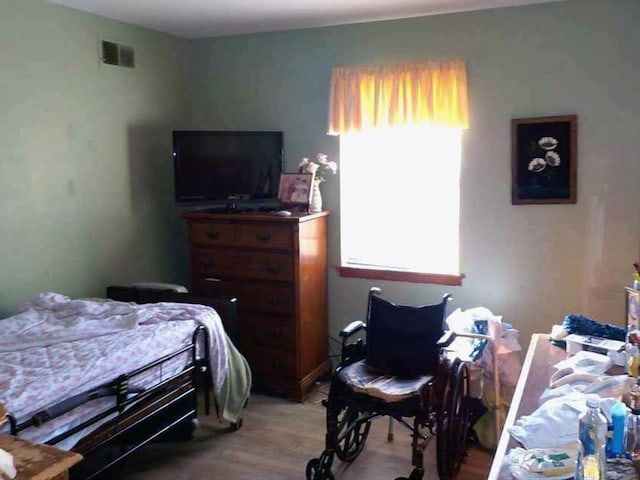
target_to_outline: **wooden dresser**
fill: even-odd
[[[294,214],[288,217],[280,217],[267,213],[220,213],[190,212],[182,216],[187,220],[191,270],[191,288],[194,294],[205,296],[231,295],[238,298],[238,323],[236,327],[239,348],[250,364],[254,378],[254,387],[264,391],[282,393],[294,400],[301,400],[317,378],[330,370],[328,352],[327,287],[327,212],[312,214]]]

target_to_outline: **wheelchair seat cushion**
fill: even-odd
[[[369,316],[367,320],[367,347],[366,358],[369,365],[387,374],[410,377],[435,373],[440,349],[437,343],[443,332],[445,303],[417,307],[404,305],[397,305],[374,295],[371,299]]]
[[[421,391],[435,378],[431,375],[423,375],[412,378],[399,377],[395,376],[385,375],[378,370],[367,364],[365,360],[361,360],[342,368],[338,373],[339,379],[348,387],[355,392],[378,398],[389,403],[402,401],[412,397],[420,395]]]

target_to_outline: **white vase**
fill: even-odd
[[[310,203],[309,207],[309,211],[313,213],[322,211],[322,198],[319,186],[320,182],[314,182],[313,185]]]

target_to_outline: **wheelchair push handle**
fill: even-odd
[[[452,330],[448,330],[450,331],[445,331],[443,335],[438,339],[437,344],[440,348],[445,348],[451,345],[451,343],[455,340],[456,336],[456,333]]]
[[[339,332],[340,337],[345,338],[355,334],[361,330],[366,328],[366,324],[362,321],[353,321]]]

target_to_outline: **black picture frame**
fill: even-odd
[[[511,123],[512,133],[512,204],[577,204],[577,115],[560,115],[543,117],[512,119]]]

